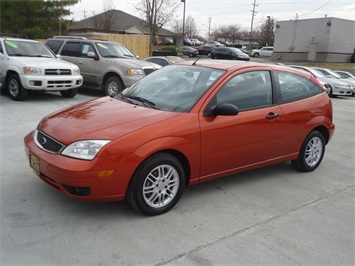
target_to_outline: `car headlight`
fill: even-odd
[[[24,74],[41,74],[41,72],[40,68],[30,67],[23,67],[23,70]]]
[[[127,74],[132,75],[145,75],[144,70],[142,69],[129,69],[128,71],[127,69]]]
[[[110,142],[109,140],[81,140],[83,141],[78,141],[73,143],[69,145],[62,151],[62,155],[64,155],[75,158],[87,160],[92,160],[100,150],[103,146]]]
[[[73,75],[80,75],[80,69],[78,68],[73,68]]]

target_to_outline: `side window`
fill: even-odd
[[[54,52],[52,53],[58,54],[60,48],[64,41],[62,40],[47,40],[45,44]]]
[[[269,71],[252,71],[237,75],[230,79],[220,90],[216,95],[216,100],[217,104],[222,103],[230,103],[238,107],[240,111],[248,109],[253,109],[268,106],[272,104],[272,87],[270,73]]]
[[[322,92],[322,88],[309,79],[299,75],[287,72],[277,71],[279,72],[275,72],[275,76],[276,76],[279,84],[280,92],[280,98],[282,103],[294,101],[302,99],[316,95]]]
[[[85,58],[89,58],[87,54],[89,52],[95,52],[93,45],[89,43],[83,43],[81,47],[81,54],[80,56]]]
[[[66,56],[79,57],[81,53],[81,43],[79,42],[67,42],[64,46],[61,55]]]
[[[2,43],[0,41],[0,53],[3,54],[3,52]]]
[[[153,63],[156,63],[162,66],[165,66],[169,64],[168,62],[162,59],[158,58],[154,60],[156,61]]]

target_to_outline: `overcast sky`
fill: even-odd
[[[273,18],[277,21],[295,19],[298,15],[298,19],[321,18],[326,16],[355,20],[355,0],[259,0],[255,0],[255,14],[254,18],[253,29],[257,28],[269,16]],[[186,0],[185,13],[185,17],[192,16],[196,22],[200,35],[205,36],[208,32],[210,26],[211,31],[218,26],[235,24],[246,30],[250,31],[254,0]],[[93,12],[100,13],[103,11],[103,4],[104,0],[80,0],[79,3],[71,7],[72,17],[77,20],[81,20],[85,17],[93,16]],[[120,10],[135,16],[140,17],[135,7],[143,0],[113,0],[114,9]],[[180,2],[174,18],[182,21],[183,17],[184,4],[179,0],[175,0]],[[164,28],[170,29],[169,25],[165,25]]]

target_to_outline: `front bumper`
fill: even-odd
[[[79,87],[83,84],[83,79],[81,75],[74,75],[52,76],[48,76],[24,75],[20,75],[21,82],[23,87],[30,90],[58,91],[66,90]]]
[[[135,169],[136,163],[139,164],[138,159],[132,155],[117,155],[98,157],[91,161],[76,159],[44,151],[37,146],[34,141],[34,132],[30,132],[25,138],[25,153],[32,168],[37,175],[45,182],[52,187],[70,197],[86,201],[118,201],[123,200],[131,177]],[[38,159],[38,167],[39,171],[36,171],[30,157]]]

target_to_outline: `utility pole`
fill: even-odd
[[[184,5],[183,14],[183,24],[182,35],[183,35],[182,38],[184,43],[185,35],[185,14],[186,0],[181,0],[181,3],[182,1]]]
[[[257,3],[256,5],[256,0],[253,1],[255,2],[251,5],[253,5],[253,10],[251,10],[252,14],[251,27],[250,34],[250,38],[249,45],[251,50],[252,48],[252,43],[251,45],[252,41],[253,26],[254,16],[255,16],[257,12],[255,11],[255,7],[259,5]]]
[[[209,23],[208,30],[208,39],[210,42],[210,36],[211,36],[210,32],[211,26],[211,19],[213,18],[209,17],[208,19]]]

